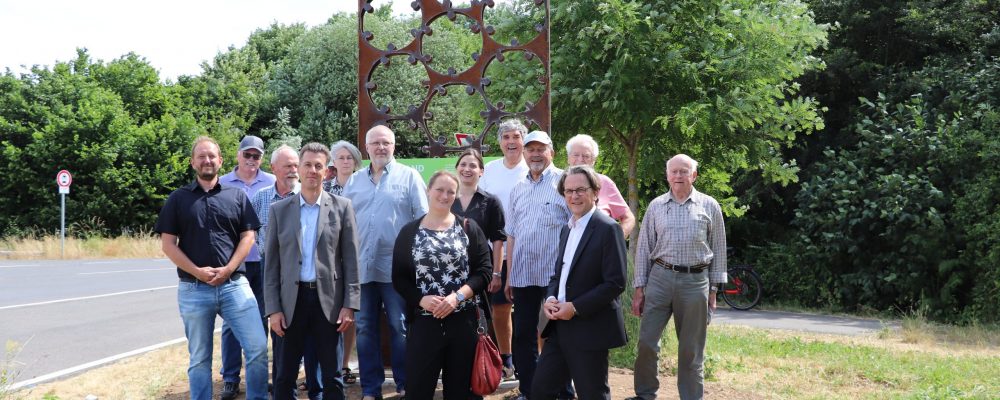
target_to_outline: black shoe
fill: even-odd
[[[238,382],[224,382],[223,388],[220,394],[220,400],[234,400],[240,392]]]

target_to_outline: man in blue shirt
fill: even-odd
[[[394,161],[395,134],[388,127],[379,125],[366,132],[366,150],[371,160],[370,167],[355,172],[344,191],[344,197],[351,199],[357,220],[360,245],[359,263],[361,290],[361,307],[357,319],[357,348],[363,400],[381,399],[381,386],[385,379],[382,363],[379,318],[383,306],[389,323],[393,376],[398,394],[405,395],[405,303],[391,285],[392,253],[396,237],[403,226],[425,214],[428,209],[425,185],[418,171]]]
[[[257,303],[248,283],[242,263],[255,240],[254,231],[261,225],[245,193],[239,189],[224,187],[219,183],[218,173],[223,162],[218,145],[212,138],[202,136],[195,140],[192,150],[191,165],[197,176],[195,181],[171,193],[161,211],[154,231],[160,233],[163,253],[178,267],[178,302],[190,353],[188,373],[191,399],[208,400],[212,398],[212,354],[214,325],[217,313],[228,323],[246,354],[247,374],[247,399],[267,399],[267,343]]]
[[[236,156],[237,165],[231,172],[219,178],[220,184],[224,187],[234,187],[242,190],[250,200],[261,189],[274,185],[276,180],[275,176],[260,169],[264,150],[264,142],[258,136],[248,135],[242,139]],[[228,324],[224,322],[222,328],[221,343],[222,367],[220,372],[223,377],[224,384],[220,396],[221,400],[234,400],[239,392],[240,372],[242,364],[241,354],[242,350],[239,342],[233,334]],[[260,309],[263,316],[262,265],[256,242],[251,248],[245,260],[246,276]],[[262,329],[267,332],[266,324]]]

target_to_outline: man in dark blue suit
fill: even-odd
[[[590,166],[575,166],[566,170],[558,185],[558,189],[573,214],[567,227],[562,228],[555,272],[549,283],[543,311],[548,321],[541,333],[545,340],[533,381],[532,399],[555,399],[570,379],[574,381],[579,399],[610,399],[608,380],[608,355],[611,348],[623,346],[627,343],[619,297],[625,287],[626,247],[622,231],[616,222],[601,212],[595,212],[597,195],[600,189],[600,178]]]

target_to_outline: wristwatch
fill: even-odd
[[[495,277],[501,277],[501,272],[494,272],[491,274]]]
[[[453,293],[457,294],[456,295],[456,301],[460,303],[465,300],[465,296],[462,292],[458,291],[457,291]]]

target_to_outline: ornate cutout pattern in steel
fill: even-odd
[[[523,45],[514,40],[508,47],[493,40],[494,27],[485,25],[483,16],[486,6],[495,7],[494,0],[472,0],[469,7],[456,9],[449,0],[419,0],[411,2],[411,7],[422,14],[420,26],[409,31],[414,40],[400,48],[391,44],[385,49],[376,48],[370,43],[374,36],[372,32],[364,30],[364,18],[375,11],[371,0],[358,0],[358,42],[359,50],[358,89],[359,114],[358,143],[365,144],[364,135],[371,127],[382,124],[387,125],[392,121],[406,121],[410,127],[424,133],[429,143],[421,148],[431,157],[443,157],[448,152],[458,152],[470,147],[482,149],[484,136],[503,119],[514,117],[522,119],[526,126],[537,125],[541,130],[550,131],[550,79],[549,44],[550,12],[548,0],[533,0],[536,7],[545,6],[545,21],[535,26],[536,36]],[[528,60],[537,57],[544,67],[544,75],[538,78],[545,88],[536,103],[527,103],[524,111],[505,111],[503,104],[493,103],[484,90],[491,82],[485,75],[487,68],[493,60],[503,61],[505,52],[521,51]],[[443,16],[454,22],[457,15],[463,15],[474,21],[471,30],[482,37],[482,53],[472,55],[475,62],[469,69],[459,72],[451,68],[443,74],[430,67],[431,57],[423,53],[423,37],[432,34],[430,27],[433,21]],[[445,95],[448,86],[464,86],[467,95],[480,95],[486,108],[479,113],[485,121],[483,131],[478,133],[469,146],[451,146],[447,144],[448,136],[430,131],[426,122],[434,117],[427,109],[435,95]],[[376,106],[370,93],[378,88],[371,80],[376,67],[381,64],[389,65],[391,56],[404,55],[412,66],[420,62],[427,74],[427,80],[421,81],[426,93],[420,105],[411,105],[405,113],[400,114],[386,106]],[[365,146],[358,146],[364,152]]]

